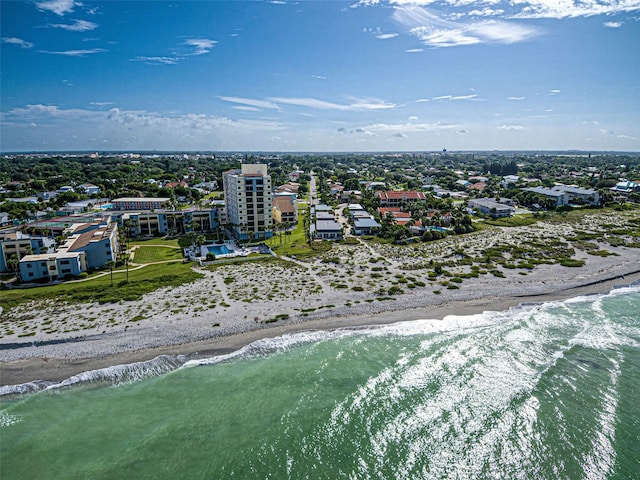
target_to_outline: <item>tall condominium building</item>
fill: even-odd
[[[267,172],[267,166],[263,164],[243,164],[240,169],[227,171],[223,175],[223,181],[227,221],[235,237],[242,240],[251,239],[263,239],[272,237],[272,204],[271,179]]]

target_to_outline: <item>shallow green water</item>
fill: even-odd
[[[614,290],[611,294],[510,311],[435,321],[409,322],[381,328],[301,334],[259,342],[225,359],[212,359],[143,380],[124,382],[121,371],[116,385],[87,381],[69,388],[56,388],[25,396],[4,396],[0,418],[1,479],[130,478],[212,479],[225,478],[414,478],[640,479],[640,288]],[[157,363],[180,363],[176,359],[156,359]]]

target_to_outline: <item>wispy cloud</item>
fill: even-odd
[[[256,99],[252,99],[239,97],[225,96],[219,96],[220,99],[227,102],[235,103],[252,107],[260,109],[274,109],[279,110],[280,106],[275,103],[271,101],[260,100]]]
[[[209,53],[211,50],[218,42],[214,40],[203,38],[188,38],[181,44],[190,48],[188,50],[181,46],[182,51],[173,51],[171,56],[160,55],[154,56],[137,56],[129,60],[131,61],[142,62],[149,65],[174,65],[187,58],[190,57],[203,55]]]
[[[16,37],[2,37],[2,43],[13,44],[11,45],[16,45],[24,49],[29,49],[33,47],[33,43],[24,40]]]
[[[553,18],[557,19],[566,18],[582,17],[598,15],[609,15],[640,10],[640,4],[634,0],[590,0],[586,1],[572,0],[554,1],[556,0],[521,0],[513,3],[523,5],[522,11],[513,16],[523,18]]]
[[[516,101],[521,101],[526,99],[526,97],[508,97],[507,100]]]
[[[107,52],[108,50],[100,48],[93,48],[95,49],[75,50],[59,51],[55,51],[39,50],[40,53],[44,53],[54,55],[59,55],[75,57],[83,57],[89,55]]]
[[[605,27],[610,28],[619,28],[624,24],[621,22],[605,22],[604,25]]]
[[[404,51],[407,53],[417,53],[422,52],[425,50],[421,48],[415,48],[413,49],[408,49]]]
[[[388,33],[386,34],[380,34],[376,35],[376,38],[383,40],[394,38],[398,36],[398,34],[396,33]]]
[[[62,17],[64,14],[72,12],[75,6],[80,5],[73,0],[50,0],[52,1],[37,2],[36,7],[41,10],[50,11]]]
[[[210,52],[217,42],[218,41],[208,39],[200,38],[196,38],[194,39],[187,39],[184,43],[184,45],[195,47],[195,51],[189,55],[200,55],[205,54]]]
[[[548,92],[548,95],[553,96],[558,94],[561,93],[561,90],[557,89],[553,89]]]
[[[68,31],[77,31],[75,32],[91,31],[97,28],[99,26],[92,22],[84,20],[76,20],[71,24],[52,24],[49,26],[56,28],[61,28]]]
[[[449,100],[453,101],[464,100],[482,100],[477,98],[478,94],[472,94],[470,95],[459,95],[455,96],[451,95],[447,95],[434,97],[430,100],[436,101],[441,100]]]
[[[236,106],[232,106],[233,109],[243,111],[259,112],[262,111],[258,108],[244,105],[238,105]]]
[[[340,104],[308,97],[304,98],[275,97],[268,99],[277,104],[281,104],[299,106],[316,109],[325,110],[351,111],[356,110],[382,110],[396,108],[395,104],[388,103],[378,99],[369,99],[353,98],[351,103],[347,104]]]
[[[425,7],[446,9],[453,12],[448,14],[448,19],[458,19],[468,16],[499,16],[513,18],[557,18],[555,19],[582,17],[598,15],[610,15],[640,10],[640,4],[635,0],[512,0],[508,1],[494,0],[388,0],[384,2],[380,0],[362,0],[353,6],[367,6],[390,5],[400,8],[415,7],[420,8]],[[506,8],[498,8],[498,4]]]
[[[507,131],[512,130],[516,131],[525,129],[524,128],[524,127],[520,125],[511,125],[503,124],[503,125],[496,127],[500,130],[505,130]]]
[[[484,43],[495,43],[510,44],[524,41],[540,34],[538,29],[526,25],[500,20],[486,20],[475,22],[456,22],[444,19],[424,8],[413,5],[409,6],[396,7],[393,14],[393,19],[407,28],[410,34],[415,36],[424,43],[432,47],[448,47],[479,44]]]
[[[106,106],[113,105],[114,102],[90,102],[90,105],[99,106]]]
[[[390,133],[394,132],[407,134],[408,133],[454,129],[460,127],[460,125],[435,122],[437,123],[413,123],[395,124],[377,123],[363,127],[364,130],[381,133],[384,132]]]

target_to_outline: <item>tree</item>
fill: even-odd
[[[109,260],[106,262],[106,266],[110,271],[110,279],[111,287],[113,287],[113,270],[115,266],[115,262],[113,260]]]

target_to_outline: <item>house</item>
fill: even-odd
[[[312,223],[310,229],[311,237],[317,239],[336,240],[340,240],[342,237],[342,227],[337,221],[333,220],[316,220],[316,222]]]
[[[617,193],[628,194],[640,190],[640,182],[630,181],[626,180],[622,180],[613,187],[611,189],[612,192]]]
[[[472,184],[467,187],[470,190],[472,190],[480,192],[484,191],[486,187],[486,183],[482,182],[479,182]]]
[[[354,223],[353,231],[355,235],[371,235],[377,232],[381,228],[381,224],[377,222],[374,218],[369,216],[369,218],[360,218],[355,220]]]
[[[296,195],[298,195],[299,192],[300,184],[293,182],[289,182],[287,183],[282,185],[276,188],[275,192],[276,194],[281,193],[292,193]]]
[[[511,206],[500,203],[488,198],[470,199],[468,204],[470,208],[475,208],[483,214],[489,215],[496,218],[499,217],[509,217],[515,212],[515,208]]]
[[[272,216],[274,224],[288,224],[291,226],[297,225],[298,219],[298,208],[296,195],[292,194],[277,194],[273,196],[272,205]]]
[[[100,187],[90,183],[84,183],[79,186],[79,187],[84,190],[84,193],[88,195],[95,195],[100,193],[101,191]]]
[[[181,181],[177,182],[169,182],[165,183],[163,188],[170,189],[174,189],[178,187],[179,186],[186,188],[190,187],[189,186],[185,181]]]
[[[426,202],[426,196],[424,192],[412,191],[376,191],[376,195],[380,201],[380,206],[399,206],[404,203],[414,201]]]
[[[12,223],[9,213],[5,212],[0,212],[0,226],[6,226],[11,224]]]
[[[520,178],[516,175],[507,175],[503,177],[501,184],[504,188],[508,187],[508,185],[512,184],[516,185]]]

